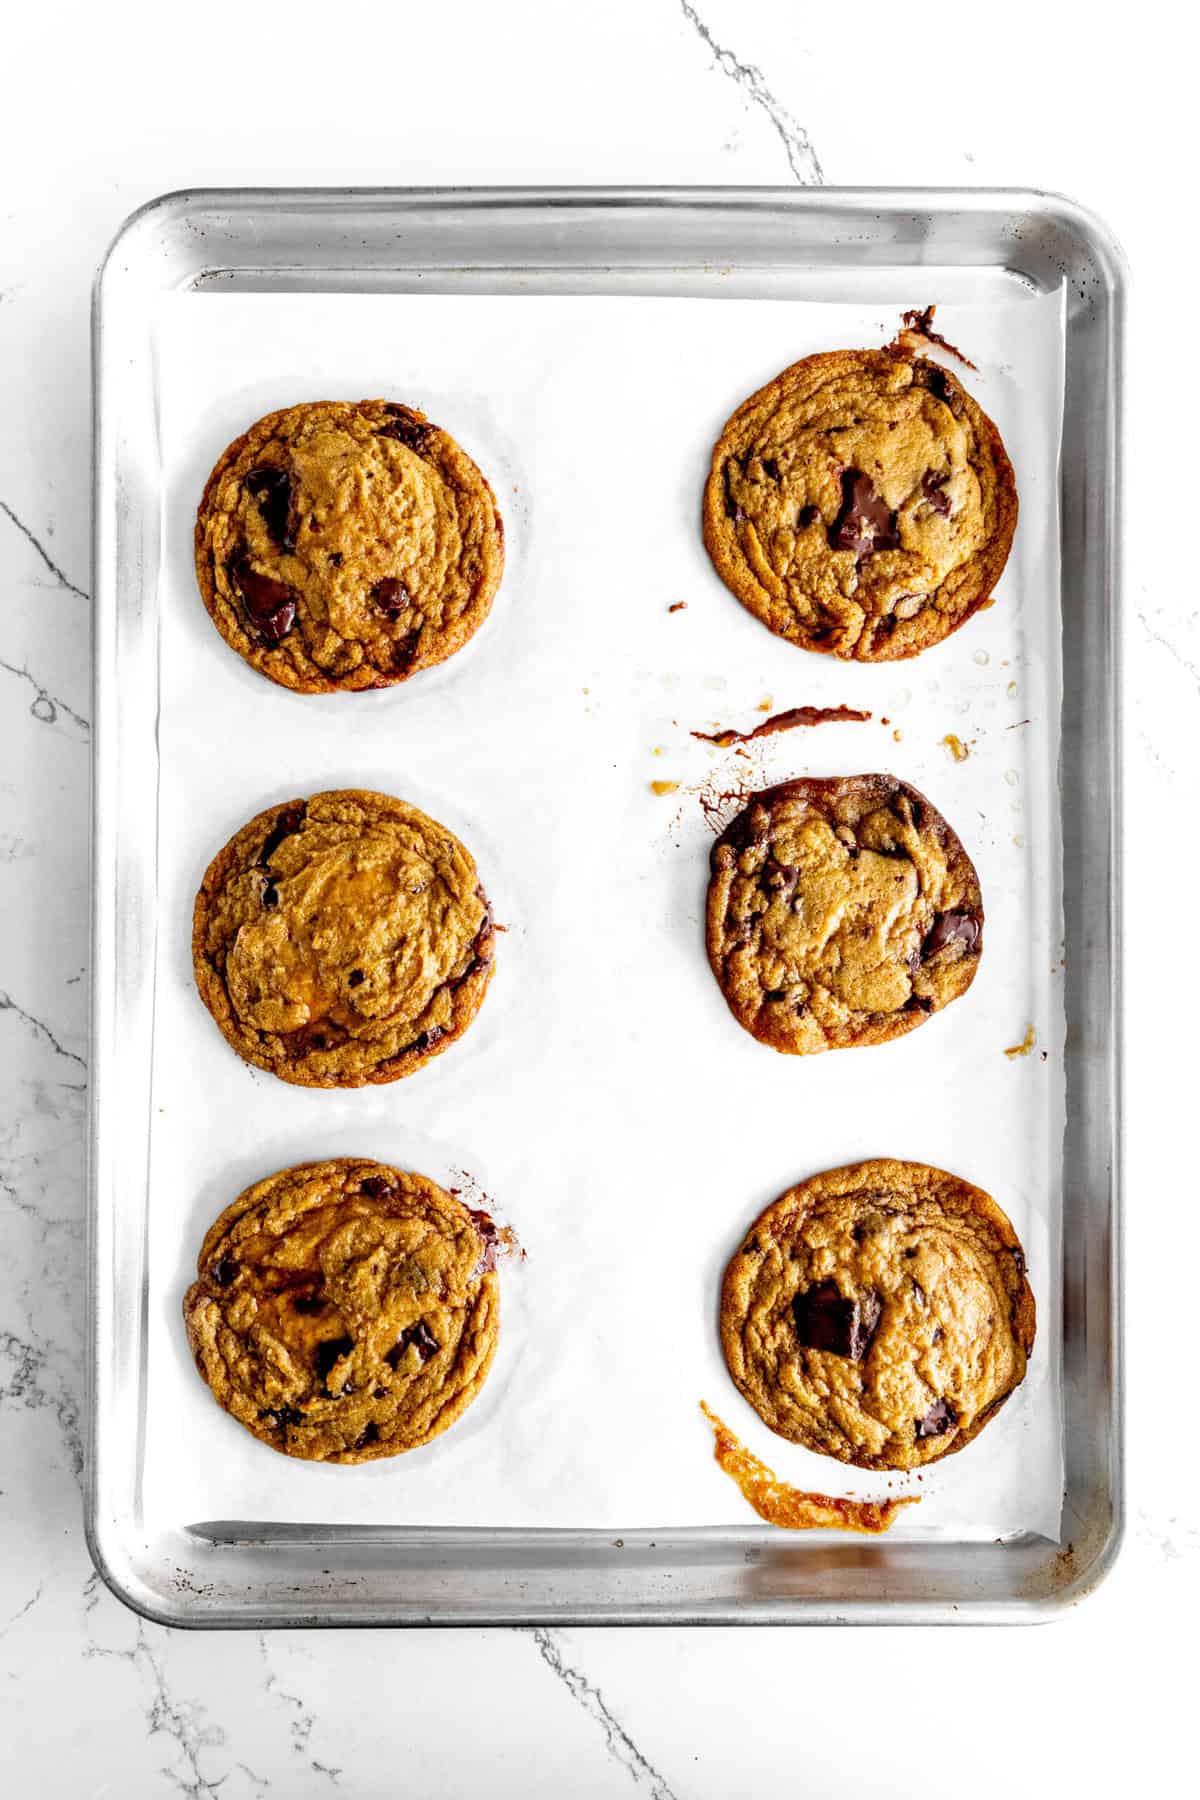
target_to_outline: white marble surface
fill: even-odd
[[[604,7],[462,0],[454,9],[303,1],[267,8],[93,7],[46,0],[6,20],[0,299],[0,1330],[0,1757],[13,1796],[385,1793],[725,1797],[785,1784],[814,1795],[1051,1793],[1188,1787],[1194,1674],[1190,1607],[1200,1602],[1200,1516],[1192,1412],[1197,1226],[1190,1019],[1200,995],[1188,934],[1200,861],[1195,843],[1200,635],[1193,568],[1189,408],[1200,403],[1190,338],[1197,260],[1192,214],[1192,66],[1167,5],[1147,4],[1111,34],[1096,10],[1015,0],[1002,10],[904,28],[900,9],[865,0],[850,12],[788,0],[611,0]],[[138,1622],[91,1573],[80,1527],[88,753],[89,288],[93,267],[125,214],[155,193],[182,185],[259,183],[783,181],[1025,184],[1069,191],[1108,217],[1133,263],[1127,636],[1129,1105],[1128,1180],[1130,1534],[1114,1575],[1075,1614],[1042,1631],[800,1633],[711,1631],[213,1635],[171,1633]]]

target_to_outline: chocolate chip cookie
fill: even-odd
[[[882,661],[910,657],[948,636],[988,601],[1007,560],[1019,510],[1013,472],[997,429],[956,377],[931,360],[893,347],[813,355],[793,365],[744,402],[729,419],[715,447],[703,504],[704,540],[717,571],[738,599],[775,633],[805,648],[855,660]]]
[[[449,830],[414,807],[388,795],[347,789],[275,805],[256,816],[212,860],[195,901],[192,961],[199,993],[228,1041],[245,1060],[294,1084],[330,1088],[389,1082],[411,1073],[462,1035],[478,1010],[492,973],[494,932],[491,911],[472,856]]]
[[[199,1372],[221,1406],[264,1443],[295,1458],[354,1464],[392,1456],[426,1443],[453,1423],[479,1393],[495,1353],[499,1327],[499,1283],[494,1261],[508,1234],[424,1176],[366,1160],[340,1159],[289,1168],[249,1187],[218,1217],[205,1236],[183,1310],[188,1339]]]
[[[285,687],[307,693],[386,687],[447,659],[464,645],[486,618],[503,572],[503,527],[491,488],[475,464],[449,434],[408,406],[376,401],[303,403],[263,417],[225,451],[208,479],[195,525],[195,566],[204,603],[223,638],[253,667]]]
[[[871,1470],[914,1469],[960,1449],[972,1440],[1022,1381],[1035,1336],[1036,1312],[1022,1249],[1006,1215],[988,1194],[943,1170],[884,1158],[828,1171],[792,1188],[758,1217],[725,1271],[719,1326],[725,1358],[735,1385],[772,1431],[807,1448]]]
[[[761,792],[727,827],[712,849],[706,936],[710,965],[736,1019],[756,1038],[782,1053],[799,1054],[885,1042],[916,1028],[970,987],[982,953],[984,907],[976,870],[956,834],[926,798],[890,774],[798,779]]]

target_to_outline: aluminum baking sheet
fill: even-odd
[[[404,293],[263,291],[228,294],[219,280],[148,298],[136,332],[152,403],[142,474],[158,500],[147,662],[159,719],[152,767],[140,772],[147,932],[139,941],[138,991],[152,1043],[146,1070],[134,1519],[140,1542],[183,1546],[184,1568],[270,1545],[300,1573],[306,1545],[429,1546],[435,1559],[543,1540],[583,1564],[585,1546],[677,1539],[774,1555],[781,1536],[755,1524],[712,1458],[701,1395],[786,1479],[839,1492],[921,1492],[871,1559],[879,1577],[907,1553],[1061,1544],[1068,1413],[1063,1377],[1063,1137],[1069,1102],[1064,921],[1058,473],[1070,296],[1067,284],[984,269],[857,269],[801,292],[742,295],[719,270],[680,292],[647,291],[479,293],[477,277]],[[775,641],[731,599],[706,563],[695,520],[709,446],[737,400],[799,354],[890,337],[899,305],[942,301],[939,325],[981,364],[970,385],[1001,426],[1016,467],[1023,515],[998,602],[938,650],[893,668],[849,669]],[[485,1394],[453,1431],[422,1451],[360,1470],[325,1469],[273,1457],[217,1410],[195,1378],[179,1323],[179,1302],[205,1224],[249,1179],[308,1156],[365,1152],[485,1191],[525,1242],[529,1260],[506,1271],[501,1351]],[[1025,1386],[977,1444],[918,1480],[863,1477],[771,1436],[728,1384],[713,1333],[719,1271],[749,1218],[793,1179],[869,1154],[903,1154],[955,1169],[993,1191],[1025,1240],[1040,1311],[1039,1341]],[[409,398],[456,433],[493,479],[506,519],[510,563],[492,621],[466,654],[392,693],[304,700],[267,686],[226,650],[202,613],[190,567],[191,517],[205,474],[223,445],[263,411],[296,398],[379,394]],[[481,1019],[456,1050],[398,1087],[331,1096],[292,1089],[239,1064],[199,1006],[190,978],[189,904],[209,855],[244,819],[270,801],[335,785],[379,786],[425,805],[472,845],[507,932]],[[700,932],[710,830],[701,801],[730,782],[888,768],[924,790],[962,834],[981,872],[988,949],[971,995],[908,1039],[882,1049],[799,1060],[774,1057],[734,1025],[707,971]],[[872,708],[874,720],[764,740],[750,767],[691,738],[690,730],[753,723],[767,695],[776,707],[844,702]],[[230,1596],[190,1573],[170,1615],[220,1616]],[[787,1542],[816,1570],[845,1543],[825,1536]],[[233,1616],[272,1616],[261,1582]],[[1004,1056],[1034,1026],[1032,1055]],[[527,1578],[521,1616],[542,1615]],[[714,1616],[745,1616],[736,1594]]]

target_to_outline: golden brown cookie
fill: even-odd
[[[894,348],[820,353],[794,364],[743,403],[728,421],[714,449],[703,505],[704,540],[718,573],[739,600],[774,632],[805,648],[856,660],[881,661],[910,657],[946,637],[988,601],[1007,560],[1019,510],[1012,469],[996,427],[953,374],[928,359]]]
[[[1035,1335],[1036,1313],[1022,1249],[1007,1217],[987,1193],[950,1174],[922,1164],[880,1159],[827,1171],[792,1188],[758,1217],[725,1272],[719,1325],[725,1358],[735,1385],[772,1431],[809,1449],[873,1470],[914,1469],[966,1446],[1023,1380]]]
[[[407,406],[376,401],[303,403],[263,417],[225,451],[207,481],[194,528],[196,572],[204,603],[223,637],[250,665],[285,687],[308,693],[387,687],[446,659],[462,647],[485,620],[503,572],[503,528],[491,488],[475,464],[450,435]]]
[[[198,1370],[220,1405],[261,1441],[293,1457],[351,1464],[392,1456],[426,1443],[455,1421],[481,1389],[495,1352],[499,1327],[499,1281],[493,1265],[506,1237],[485,1213],[475,1212],[426,1177],[367,1160],[341,1159],[289,1168],[249,1187],[219,1216],[206,1234],[183,1309],[188,1339]]]
[[[982,954],[983,906],[977,872],[956,834],[922,794],[888,774],[790,781],[756,795],[718,839],[711,854],[706,937],[710,965],[736,1019],[756,1038],[781,1052],[797,1054],[885,1042],[912,1030],[968,990]]]
[[[384,794],[344,789],[272,806],[246,824],[212,860],[196,898],[193,928],[193,967],[200,994],[226,1038],[245,1060],[292,1083],[318,1087],[349,1087],[388,1082],[410,1074],[461,1036],[478,1010],[492,973],[494,933],[490,908],[470,853],[448,829],[408,804]]]

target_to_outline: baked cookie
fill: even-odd
[[[955,376],[928,359],[893,348],[815,354],[793,365],[744,402],[728,421],[714,449],[703,505],[704,540],[718,573],[739,600],[774,632],[805,648],[865,662],[907,658],[942,640],[988,601],[1006,563],[1019,510],[1012,469],[996,428]]]
[[[192,961],[199,993],[228,1041],[245,1060],[294,1084],[330,1088],[389,1082],[411,1073],[462,1035],[478,1010],[492,973],[494,933],[491,912],[472,856],[449,830],[413,807],[388,795],[345,789],[269,807],[244,826],[212,860],[195,901]]]
[[[754,1037],[783,1053],[798,1054],[884,1042],[907,1033],[968,990],[982,953],[983,906],[977,872],[958,838],[930,802],[910,786],[887,774],[793,780],[756,795],[712,847],[706,937],[710,965],[735,1017]]]
[[[206,1234],[183,1306],[187,1336],[198,1370],[221,1406],[264,1443],[293,1457],[339,1463],[356,1463],[399,1454],[429,1441],[455,1421],[481,1389],[495,1352],[499,1326],[499,1284],[494,1264],[506,1234],[426,1177],[367,1160],[339,1159],[289,1168],[249,1187],[219,1216]]]
[[[1023,1379],[1035,1335],[1036,1313],[1021,1246],[1006,1216],[988,1194],[947,1172],[920,1164],[881,1159],[827,1171],[792,1188],[758,1217],[725,1272],[719,1326],[725,1358],[735,1385],[772,1431],[807,1448],[873,1470],[911,1469],[936,1460],[970,1443]]]
[[[503,572],[503,529],[492,491],[476,465],[449,434],[409,407],[378,401],[303,403],[263,417],[225,451],[207,481],[195,526],[195,563],[201,595],[223,638],[252,666],[283,686],[306,693],[385,687],[446,659],[463,646],[486,618]]]

